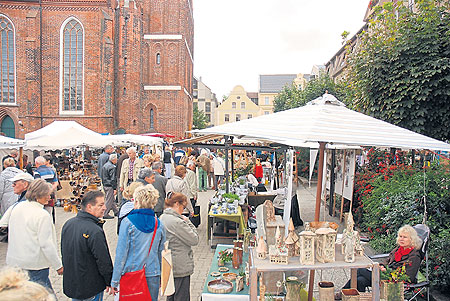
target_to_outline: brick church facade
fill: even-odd
[[[40,128],[56,120],[74,120],[96,132],[127,133],[163,132],[175,135],[178,139],[185,136],[192,123],[193,25],[193,13],[192,0],[26,0],[12,1],[0,0],[0,130],[9,137],[23,138],[24,134]]]

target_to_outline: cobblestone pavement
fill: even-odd
[[[201,293],[208,273],[213,255],[213,250],[210,249],[206,233],[207,205],[209,200],[213,195],[215,191],[207,190],[209,191],[199,193],[199,203],[201,207],[201,214],[202,222],[198,229],[200,237],[199,245],[193,248],[194,253],[195,267],[194,273],[191,277],[191,300],[200,300]],[[309,188],[305,186],[301,186],[298,191],[301,211],[301,216],[304,221],[312,221],[314,217],[315,197],[315,186]],[[350,272],[347,270],[333,270],[322,273],[316,272],[315,282],[325,280],[334,282],[336,288],[340,288],[349,278]],[[109,246],[111,255],[114,261],[115,250],[117,242],[116,225],[117,221],[115,219],[106,221],[104,228]],[[61,229],[65,222],[75,214],[66,212],[61,208],[56,208],[56,228],[59,248]],[[50,272],[51,281],[58,299],[59,300],[70,300],[62,293],[62,277],[57,275],[56,271],[51,269]],[[0,243],[0,261],[4,266],[6,256],[7,244]],[[329,217],[325,212],[323,205],[321,211],[321,220],[334,221],[339,223],[338,218]],[[114,300],[113,296],[105,296],[104,300]],[[315,291],[315,297],[318,298],[318,293]],[[338,231],[342,232],[342,225]],[[231,242],[231,239],[226,240]]]

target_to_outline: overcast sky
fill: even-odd
[[[285,74],[310,73],[313,64],[325,64],[342,46],[341,34],[344,30],[349,31],[351,36],[359,30],[363,24],[363,19],[369,0],[193,0],[195,33],[194,48],[194,74],[197,78],[201,76],[204,83],[210,87],[220,101],[223,95],[228,95],[235,85],[241,85],[249,92],[257,92],[259,74]]]

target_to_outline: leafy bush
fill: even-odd
[[[426,211],[427,223],[431,232],[431,243],[429,247],[430,257],[430,276],[433,287],[444,291],[450,289],[450,274],[446,272],[450,269],[450,207],[450,175],[449,166],[434,164],[429,168],[423,169],[416,169],[402,163],[395,165],[390,165],[392,157],[375,150],[377,157],[372,157],[372,161],[365,170],[360,171],[356,176],[353,211],[358,224],[362,230],[367,231],[371,239],[370,244],[377,252],[388,252],[396,246],[396,231],[405,224],[415,225],[423,221],[424,214]],[[406,161],[394,160],[398,163]],[[424,197],[426,201],[426,209],[424,203]]]

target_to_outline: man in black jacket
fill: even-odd
[[[111,294],[113,292],[110,286],[113,271],[113,267],[105,235],[102,227],[104,223],[99,219],[104,215],[105,207],[104,194],[99,191],[91,191],[86,194],[81,203],[82,210],[73,218],[69,220],[64,224],[61,235],[61,246],[62,260],[64,269],[63,280],[63,290],[65,295],[76,300],[82,300],[87,299],[95,301],[102,300],[104,290]]]
[[[117,155],[115,154],[111,154],[108,161],[102,168],[101,176],[104,192],[105,190],[105,202],[106,208],[105,215],[102,217],[105,219],[111,219],[114,217],[109,215],[109,211],[113,210],[113,214],[117,216],[119,211],[117,207],[115,202],[115,198],[117,183],[116,171]]]

